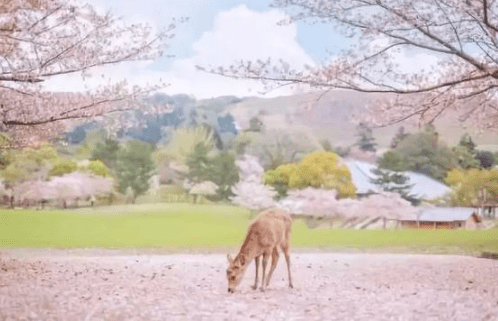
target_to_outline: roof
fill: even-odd
[[[410,193],[415,195],[418,198],[429,200],[441,197],[450,192],[450,188],[444,184],[420,173],[408,172],[400,172],[409,177],[409,185],[413,185]],[[370,171],[378,166],[363,161],[353,160],[344,160],[344,162],[351,172],[353,182],[357,189],[357,194],[365,194],[373,192],[376,193],[381,192],[380,188],[375,184],[371,183],[371,179],[375,179],[375,175]]]
[[[418,221],[433,222],[447,222],[462,221],[466,221],[477,211],[473,208],[459,207],[435,207],[431,208],[423,208],[417,213],[418,219]],[[413,217],[412,219],[402,219],[409,221],[416,221],[417,217]]]

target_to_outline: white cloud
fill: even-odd
[[[174,64],[170,73],[172,84],[165,92],[188,92],[202,98],[229,94],[242,96],[255,95],[263,89],[262,84],[252,81],[231,79],[209,74],[195,70],[196,65],[207,67],[226,66],[241,60],[255,60],[260,59],[265,60],[270,56],[274,61],[281,59],[289,63],[291,67],[300,68],[306,64],[313,64],[312,59],[299,45],[296,39],[297,31],[296,25],[278,26],[277,22],[285,18],[284,14],[276,10],[264,12],[253,12],[243,5],[222,13],[216,17],[213,30],[202,35],[201,39],[193,44],[195,54],[192,58],[178,60]],[[290,89],[284,89],[269,93],[269,95],[281,95],[291,93]]]
[[[300,68],[305,64],[313,65],[312,59],[297,42],[297,25],[278,26],[277,22],[285,18],[285,14],[277,10],[258,12],[249,10],[244,4],[230,10],[218,13],[214,21],[213,30],[204,33],[199,40],[192,44],[194,52],[193,57],[175,60],[170,69],[164,71],[152,70],[147,63],[135,64],[126,64],[105,68],[101,71],[106,75],[112,75],[113,79],[120,80],[124,78],[128,79],[129,83],[144,85],[156,82],[160,78],[171,85],[163,91],[169,94],[184,93],[193,95],[199,98],[208,98],[223,95],[235,95],[242,96],[257,95],[263,88],[260,83],[244,80],[236,80],[210,74],[196,70],[195,65],[208,66],[228,66],[239,59],[249,60],[266,59],[270,57],[274,60],[282,59],[289,63],[291,67]],[[51,87],[60,90],[74,90],[77,80],[73,76],[70,80],[51,81]],[[291,94],[291,88],[270,92],[270,96]],[[93,77],[88,85],[92,87],[96,85],[100,77]]]

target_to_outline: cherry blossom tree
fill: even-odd
[[[263,182],[264,169],[260,163],[258,158],[254,156],[246,154],[240,159],[235,162],[239,169],[239,180],[237,184],[231,188],[235,196],[231,198],[233,203],[246,207],[253,210],[259,210],[275,206],[274,198],[278,193],[271,187],[264,185]]]
[[[375,101],[368,106],[370,112],[361,118],[376,125],[390,125],[410,118],[423,123],[430,123],[447,111],[456,112],[461,121],[471,120],[484,128],[498,128],[498,110],[496,100],[498,85],[498,2],[488,0],[275,0],[272,6],[286,10],[290,18],[282,24],[300,22],[328,24],[347,38],[351,45],[340,54],[332,56],[322,64],[308,67],[302,70],[292,70],[285,61],[241,61],[229,67],[211,68],[205,65],[198,68],[224,75],[262,80],[271,87],[285,85],[303,85],[327,91],[339,88],[361,92],[382,94],[379,101]],[[422,69],[418,64],[433,60]]]
[[[286,210],[294,214],[301,214],[311,218],[317,218],[338,219],[343,220],[346,224],[353,223],[352,226],[366,226],[381,219],[383,220],[383,226],[385,227],[388,220],[397,220],[408,217],[412,218],[416,216],[417,208],[412,206],[411,203],[403,199],[397,193],[385,192],[378,194],[371,195],[365,198],[359,199],[337,199],[337,192],[333,190],[328,190],[309,187],[301,190],[290,190],[287,197],[279,201],[276,206]]]
[[[75,74],[87,77],[100,67],[126,62],[150,60],[163,55],[167,40],[173,36],[172,32],[176,25],[175,20],[164,30],[157,31],[145,24],[137,23],[128,25],[108,12],[103,14],[90,5],[74,0],[3,0],[0,9],[0,131],[9,133],[14,138],[14,145],[27,145],[33,142],[52,137],[65,127],[63,121],[95,117],[129,109],[141,107],[141,98],[155,88],[129,87],[126,82],[112,83],[93,91],[83,91],[79,93],[59,93],[47,91],[43,84],[47,80],[58,76]]]
[[[114,183],[113,179],[94,176],[89,174],[75,172],[61,176],[53,177],[50,181],[34,180],[29,180],[17,185],[13,188],[12,195],[15,201],[19,202],[26,201],[40,202],[60,200],[65,206],[68,201],[75,201],[92,197],[106,195],[112,192],[114,188]]]

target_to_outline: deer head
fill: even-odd
[[[229,265],[227,269],[228,292],[234,293],[236,288],[240,282],[244,274],[246,267],[246,259],[244,254],[240,254],[234,258],[236,259],[232,259],[231,255],[227,255]]]

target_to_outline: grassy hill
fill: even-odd
[[[367,103],[379,96],[350,91],[336,90],[321,96],[320,92],[273,98],[248,98],[227,107],[227,111],[231,112],[242,127],[247,127],[249,119],[254,116],[258,116],[268,128],[278,128],[309,127],[318,138],[328,138],[333,145],[348,146],[356,143],[356,126],[351,120],[352,115],[364,111]],[[458,121],[457,115],[443,115],[435,124],[441,138],[450,145],[458,144],[461,136],[466,132],[470,134],[475,142],[480,148],[493,151],[498,150],[498,132],[490,131],[479,132],[477,128],[466,127]],[[374,136],[380,148],[388,147],[393,136],[400,126],[404,126],[408,132],[414,132],[419,129],[408,122],[404,122],[390,127],[374,129]]]

